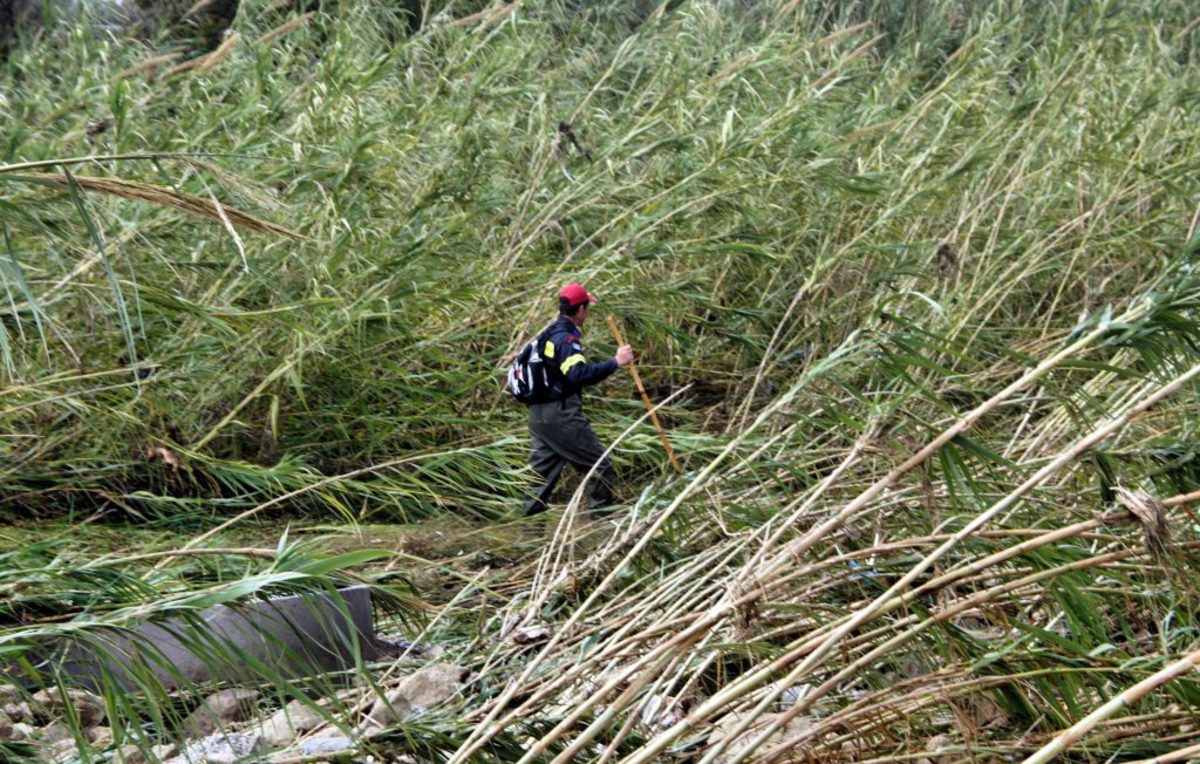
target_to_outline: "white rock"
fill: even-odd
[[[309,705],[299,700],[293,700],[284,708],[277,711],[262,724],[261,733],[264,744],[271,748],[279,748],[289,744],[296,739],[299,733],[305,732],[320,726],[326,719]]]
[[[49,758],[54,761],[75,757],[78,753],[77,742],[73,739],[64,739],[53,743],[49,747]]]
[[[354,748],[354,742],[343,736],[336,736],[332,737],[316,738],[302,742],[299,747],[300,753],[305,756],[311,756],[325,754],[332,754]]]
[[[114,754],[112,764],[148,764],[149,760],[146,755],[137,745],[131,744],[127,744],[120,747]]]
[[[950,736],[943,734],[938,734],[928,739],[924,750],[931,752],[936,752],[951,745],[953,741]]]
[[[550,636],[552,632],[548,627],[542,626],[527,626],[515,630],[512,636],[513,642],[522,645],[531,644],[547,640]]]
[[[34,736],[38,739],[45,745],[52,745],[63,740],[74,740],[74,736],[71,730],[63,724],[58,722],[54,722],[34,732]]]
[[[12,735],[11,739],[15,741],[25,741],[33,739],[36,733],[36,729],[30,724],[22,722],[17,722],[12,725]]]
[[[231,723],[249,718],[259,694],[257,691],[243,688],[232,688],[209,695],[184,722],[183,729],[187,737],[196,738],[208,735],[219,729],[226,729]]]
[[[261,736],[237,733],[217,733],[189,743],[180,755],[170,760],[171,764],[236,764],[245,757],[264,752]]]
[[[406,697],[411,704],[426,707],[433,706],[450,698],[457,693],[467,672],[465,668],[454,664],[444,663],[434,663],[404,678],[397,687],[397,691]]]
[[[0,709],[14,722],[26,722],[31,723],[33,720],[33,712],[28,702],[22,701],[4,704]]]
[[[101,749],[106,748],[112,744],[114,740],[114,736],[111,727],[103,726],[98,726],[87,729],[87,738],[90,743],[96,747]]]
[[[12,739],[13,727],[13,722],[11,718],[1,710],[0,712],[0,741],[4,741]]]
[[[368,737],[373,737],[386,728],[408,717],[412,709],[412,704],[402,691],[397,690],[386,693],[383,698],[378,698],[358,728],[359,733]]]

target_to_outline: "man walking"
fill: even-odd
[[[633,360],[632,348],[627,345],[620,347],[613,358],[594,363],[586,362],[581,343],[581,328],[588,316],[589,305],[597,299],[578,283],[569,283],[559,292],[559,318],[544,334],[544,344],[539,350],[547,365],[551,393],[549,402],[531,404],[529,422],[532,439],[530,464],[544,481],[537,493],[525,502],[525,515],[532,515],[545,512],[548,499],[567,462],[586,472],[596,465],[596,472],[589,486],[589,510],[598,510],[612,502],[615,472],[609,459],[603,457],[604,448],[583,413],[581,392],[583,388],[600,382]]]

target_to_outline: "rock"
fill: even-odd
[[[434,663],[404,678],[397,687],[397,692],[405,697],[413,705],[425,707],[433,706],[450,698],[457,693],[467,672],[465,668],[454,664],[444,663]]]
[[[6,741],[12,739],[13,727],[13,722],[11,718],[1,710],[0,712],[0,741]]]
[[[239,688],[232,688],[209,695],[183,723],[184,733],[190,738],[197,738],[209,735],[219,729],[224,729],[234,722],[248,719],[254,709],[259,693],[254,690]]]
[[[28,702],[22,701],[4,704],[0,710],[14,722],[33,722],[33,712],[31,707]]]
[[[388,693],[382,698],[377,699],[359,727],[359,733],[368,737],[373,737],[386,728],[407,717],[412,712],[412,704],[402,691],[398,689]]]
[[[86,735],[89,742],[97,748],[103,749],[108,747],[114,742],[114,736],[111,727],[103,726],[99,726],[88,729]]]
[[[245,757],[264,752],[264,747],[260,736],[240,733],[217,733],[190,743],[179,756],[169,760],[169,764],[236,764]]]
[[[164,743],[151,747],[151,760],[164,761],[177,755],[178,751],[178,746],[174,743]]]
[[[27,741],[33,739],[36,732],[35,728],[30,724],[21,722],[17,722],[12,725],[12,732],[11,739],[15,741]]]
[[[262,724],[260,732],[265,745],[271,748],[280,748],[289,744],[296,739],[299,733],[306,732],[319,726],[325,721],[324,717],[309,705],[299,700],[294,700],[285,707],[276,712]]]
[[[925,745],[925,750],[929,752],[935,752],[952,745],[952,738],[944,734],[939,734],[930,738]]]
[[[731,756],[755,739],[774,721],[782,715],[776,714],[763,714],[748,726],[740,736],[726,747],[718,761],[728,761]],[[781,729],[773,733],[758,750],[759,754],[811,728],[812,724],[810,718],[803,716],[797,716]],[[725,739],[746,718],[747,714],[734,712],[721,718],[708,738],[708,745],[711,746]]]
[[[66,702],[58,688],[38,691],[32,698],[34,704],[44,707],[53,715],[58,715],[64,712],[67,702],[73,707],[82,725],[86,727],[96,726],[105,720],[105,711],[103,699],[93,694],[82,690],[70,689],[66,690]]]
[[[48,755],[50,760],[55,761],[74,757],[78,755],[78,748],[75,739],[65,739],[56,742],[49,746]]]
[[[71,730],[63,724],[58,722],[54,722],[34,732],[34,736],[44,744],[50,746],[63,740],[74,740],[74,736]]]
[[[78,742],[73,739],[64,739],[53,743],[46,749],[44,754],[47,759],[51,761],[63,761],[78,757],[79,753]]]
[[[127,744],[120,747],[114,754],[112,764],[148,764],[149,760],[145,753],[137,745],[131,744]]]
[[[527,626],[515,630],[512,636],[513,642],[520,645],[532,644],[548,640],[552,632],[548,627],[542,626]]]
[[[332,736],[323,738],[315,738],[302,742],[298,748],[302,756],[310,756],[336,753],[354,748],[354,742],[349,738],[342,736]]]

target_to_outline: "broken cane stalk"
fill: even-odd
[[[630,361],[629,366],[631,374],[644,403],[650,415],[651,420],[656,428],[670,462],[678,474],[682,474],[682,469],[675,456],[655,411],[654,406],[645,390],[639,374],[634,363]],[[607,321],[613,333],[619,347],[626,344],[613,317],[609,314]]]

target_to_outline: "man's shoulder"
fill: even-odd
[[[576,346],[580,346],[581,336],[576,326],[568,321],[564,322],[560,320],[555,322],[547,331],[546,336],[557,345],[568,344]]]

